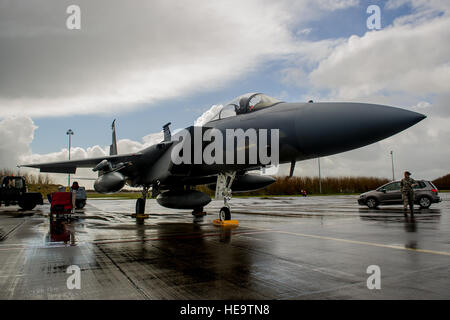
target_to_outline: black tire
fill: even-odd
[[[82,209],[84,208],[86,204],[86,200],[84,200],[78,199],[80,200],[76,200],[75,205],[76,209]]]
[[[423,209],[427,209],[431,206],[432,202],[430,198],[427,196],[424,196],[420,197],[418,202],[421,208]]]
[[[219,212],[219,219],[222,221],[231,220],[231,213],[229,208],[227,207],[222,207]]]
[[[372,197],[371,197],[366,200],[366,205],[367,205],[369,209],[376,209],[378,207],[379,203],[377,199]]]
[[[18,205],[24,210],[32,210],[36,207],[36,203],[29,201],[19,201]]]
[[[138,200],[137,198],[136,205],[136,214],[144,214],[145,212],[145,200],[141,198],[139,198]]]

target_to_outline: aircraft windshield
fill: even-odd
[[[222,119],[242,114],[247,113],[253,112],[264,108],[272,106],[281,102],[281,101],[261,93],[248,93],[234,99],[223,107],[219,113],[212,120]]]

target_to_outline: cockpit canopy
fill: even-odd
[[[223,107],[220,111],[213,119],[214,120],[222,119],[238,115],[252,112],[268,107],[272,106],[281,102],[281,101],[261,93],[248,93],[238,97],[234,99]]]

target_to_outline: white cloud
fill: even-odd
[[[327,10],[333,11],[350,7],[358,6],[359,4],[359,0],[317,0],[317,1],[322,9]]]
[[[405,4],[409,4],[410,6],[418,11],[423,11],[432,10],[442,12],[447,12],[450,8],[450,3],[446,0],[387,0],[385,7],[387,9],[397,9]]]
[[[216,88],[253,70],[262,62],[279,58],[295,50],[301,43],[296,40],[291,30],[292,26],[299,27],[329,11],[342,9],[356,5],[358,1],[350,0],[331,1],[295,0],[272,1],[266,0],[241,0],[219,1],[197,0],[194,6],[191,2],[161,0],[128,2],[118,1],[79,1],[81,12],[81,31],[66,30],[66,7],[72,2],[62,1],[37,0],[32,3],[22,0],[3,2],[0,12],[0,83],[0,117],[21,114],[37,117],[62,116],[69,112],[79,114],[103,113],[129,110],[143,104],[154,104],[158,101]]]
[[[144,136],[142,139],[143,142],[145,147],[147,147],[160,142],[162,141],[164,136],[162,131],[158,133],[154,133]]]
[[[149,103],[219,86],[249,70],[267,56],[275,57],[286,52],[291,44],[289,30],[285,27],[286,19],[279,6],[265,0],[263,6],[259,1],[233,1],[215,2],[198,0],[195,4],[177,1],[140,1],[133,5],[120,1],[112,3],[108,1],[82,2],[82,30],[77,32],[65,29],[65,3],[50,6],[48,1],[39,1],[28,6],[21,6],[11,2],[2,8],[0,15],[4,28],[0,30],[0,41],[2,49],[0,56],[0,82],[0,117],[19,113],[34,116],[60,116],[70,110],[79,114],[100,113],[120,110],[124,107],[132,108],[142,103]],[[42,6],[45,10],[37,10],[37,5]],[[49,15],[59,17],[48,19]],[[17,21],[7,17],[13,16]]]
[[[206,111],[194,122],[194,126],[202,126],[206,123],[212,120],[218,113],[223,107],[222,105],[213,105],[211,108]]]
[[[331,88],[335,97],[342,98],[352,98],[371,95],[383,90],[396,91],[417,95],[439,94],[450,92],[450,63],[448,59],[450,55],[450,46],[446,44],[450,38],[450,17],[441,17],[418,26],[406,25],[391,27],[381,31],[366,33],[363,37],[353,36],[349,38],[347,42],[337,47],[335,51],[328,57],[320,62],[319,66],[310,75],[311,82],[317,87]]]
[[[312,31],[312,28],[307,28],[299,30],[296,33],[296,35],[301,36],[309,35]]]
[[[37,128],[29,117],[11,117],[0,120],[0,163],[2,168],[15,168],[19,161],[21,156],[31,152],[30,145],[34,136],[34,130]]]

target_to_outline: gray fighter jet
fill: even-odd
[[[142,197],[136,201],[136,215],[142,215],[145,211],[145,200],[151,189],[152,197],[156,197],[159,204],[168,208],[183,209],[193,209],[193,215],[202,214],[203,208],[212,200],[208,195],[193,188],[199,185],[209,185],[216,189],[216,199],[224,200],[224,206],[219,213],[219,219],[224,220],[231,219],[229,202],[232,192],[250,191],[266,187],[275,181],[272,177],[248,173],[269,165],[291,163],[290,175],[292,176],[297,161],[332,155],[369,145],[398,133],[414,125],[424,119],[424,115],[402,109],[381,105],[358,103],[286,103],[260,93],[250,93],[239,97],[223,107],[213,119],[201,127],[189,127],[176,134],[172,135],[169,128],[170,123],[164,126],[164,140],[139,152],[131,154],[117,154],[115,128],[113,122],[113,143],[110,149],[110,156],[78,160],[22,165],[26,167],[39,168],[41,172],[74,174],[77,168],[91,168],[100,174],[94,185],[96,191],[102,193],[114,193],[119,191],[126,185],[142,188]],[[268,164],[260,159],[255,159],[250,155],[255,148],[273,156],[276,152],[276,161]],[[245,133],[220,140],[217,134],[222,133],[225,137],[231,131]],[[215,158],[214,162],[208,161],[202,157],[207,148]],[[211,143],[223,141],[223,151],[219,147],[211,149]],[[198,147],[198,139],[186,136],[204,137],[209,130],[208,139],[201,139]],[[252,136],[251,132],[256,132],[256,140],[252,142]],[[244,155],[244,159],[239,158],[239,153]],[[193,161],[178,161],[182,158]]]

